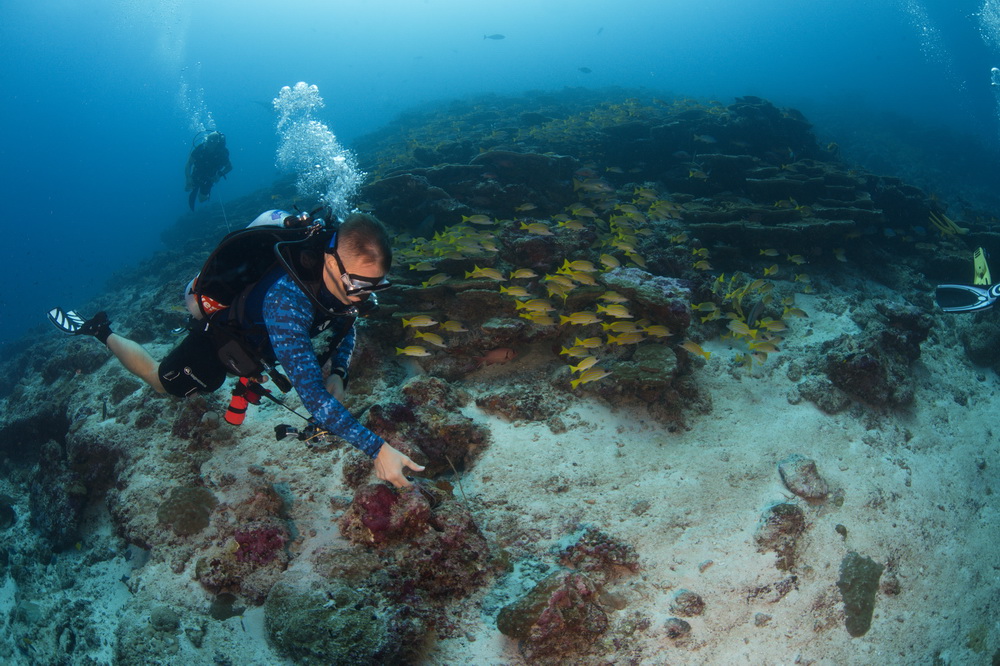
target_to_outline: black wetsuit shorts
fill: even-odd
[[[190,332],[184,340],[168,354],[159,366],[158,372],[160,380],[167,393],[176,396],[183,397],[198,393],[210,393],[218,389],[225,382],[227,374],[226,368],[219,359],[212,337],[200,327]]]

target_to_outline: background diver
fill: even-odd
[[[209,199],[213,185],[233,169],[224,135],[218,131],[212,130],[205,135],[203,141],[194,146],[185,165],[186,191],[190,192],[189,205],[193,212],[196,198],[202,203]],[[198,135],[194,138],[197,142]]]

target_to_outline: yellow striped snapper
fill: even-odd
[[[582,358],[590,355],[589,348],[580,345],[576,345],[569,348],[563,347],[559,353],[561,355],[566,355],[572,358]]]
[[[577,379],[571,381],[571,388],[576,389],[579,385],[596,381],[608,376],[612,373],[598,366],[594,366],[584,371]]]
[[[607,270],[612,270],[619,267],[621,263],[614,256],[604,253],[606,254],[601,254],[599,261]]]
[[[568,323],[576,325],[586,325],[600,323],[601,319],[595,312],[587,311],[580,311],[567,316],[567,315],[560,316],[560,324],[564,325]]]
[[[422,288],[426,288],[440,284],[448,280],[450,276],[445,273],[439,273],[432,276],[427,280],[420,284]]]
[[[402,318],[402,324],[404,328],[409,327],[427,327],[436,325],[438,322],[428,315],[417,315],[408,319],[406,318]]]
[[[555,310],[555,308],[549,300],[545,299],[533,299],[526,301],[519,301],[515,303],[516,310],[526,310],[530,312],[534,312],[543,313]]]
[[[585,260],[578,260],[572,261],[565,259],[563,265],[555,272],[559,274],[571,274],[577,272],[583,272],[587,273],[596,272],[599,270],[592,262]]]
[[[529,298],[531,295],[525,287],[516,285],[508,287],[501,285],[500,288],[501,293],[517,298]]]
[[[695,342],[690,340],[685,340],[680,346],[688,352],[702,356],[706,361],[711,357],[711,352],[706,351],[699,345]]]
[[[420,357],[431,356],[430,352],[424,347],[417,345],[411,345],[404,348],[396,348],[396,355],[403,355]]]
[[[587,356],[580,361],[576,366],[570,365],[569,367],[571,372],[575,373],[584,371],[592,367],[597,364],[598,360],[595,356]]]
[[[607,331],[611,331],[617,333],[631,333],[642,332],[642,328],[634,322],[628,321],[620,320],[610,323],[602,323],[602,330]]]
[[[554,235],[546,224],[539,222],[527,223],[523,221],[520,225],[520,229],[528,231],[528,233],[538,235]]]
[[[499,270],[495,268],[481,268],[475,265],[473,271],[465,271],[465,278],[476,278],[487,279],[497,281],[505,281],[507,280]]]
[[[469,216],[462,216],[462,223],[467,223],[482,225],[491,225],[495,221],[489,216],[480,214]]]
[[[609,305],[605,305],[599,304],[597,307],[597,313],[605,313],[613,317],[623,319],[629,319],[634,317],[623,304],[613,303]]]
[[[416,331],[415,336],[416,338],[424,340],[429,343],[439,347],[446,347],[445,343],[442,337],[435,333]]]
[[[619,293],[614,291],[606,291],[597,298],[600,300],[612,303],[624,303],[629,302],[627,298]]]
[[[622,333],[618,336],[610,335],[608,337],[607,344],[616,344],[620,345],[635,344],[645,339],[642,332],[630,332],[626,333]]]
[[[648,325],[643,330],[644,333],[652,337],[668,337],[672,335],[671,331],[664,325]]]

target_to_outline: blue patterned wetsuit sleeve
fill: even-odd
[[[370,457],[376,457],[384,440],[360,424],[339,401],[329,394],[324,385],[322,374],[309,334],[313,322],[314,308],[310,299],[285,275],[269,289],[264,299],[263,310],[264,320],[276,359],[280,363],[307,410],[322,427],[352,444]],[[337,362],[349,363],[354,341],[353,328],[337,350]]]
[[[355,344],[356,336],[356,328],[352,325],[339,345],[335,355],[332,361],[332,367],[336,368],[340,367],[346,370],[349,368]]]

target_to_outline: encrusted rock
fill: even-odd
[[[597,581],[602,583],[617,578],[624,572],[636,573],[639,569],[638,556],[633,547],[598,529],[591,527],[584,530],[577,540],[559,553],[560,561],[565,565],[587,573]]]
[[[851,398],[845,392],[838,388],[826,377],[809,377],[797,386],[802,397],[812,402],[824,412],[828,414],[836,414],[841,412],[851,405]]]
[[[778,466],[781,477],[787,488],[796,495],[811,502],[820,502],[826,499],[829,493],[829,487],[817,470],[815,461],[796,454],[780,462]]]
[[[774,551],[777,555],[776,568],[780,570],[789,570],[795,565],[797,540],[806,528],[804,512],[797,505],[786,503],[781,503],[770,507],[764,513],[754,537],[759,552]]]
[[[421,376],[408,381],[401,389],[399,396],[372,406],[365,415],[365,425],[385,438],[426,467],[422,475],[430,477],[455,469],[464,470],[489,443],[489,430],[458,412],[468,400],[468,396],[437,377]]]
[[[167,525],[179,536],[187,536],[195,534],[208,526],[210,514],[219,502],[210,491],[202,487],[174,487],[167,498],[162,502],[157,511],[157,516],[160,523]]]
[[[339,523],[341,533],[354,543],[375,545],[414,537],[429,529],[428,524],[431,509],[427,498],[414,488],[400,491],[380,483],[359,488],[351,505],[341,518]]]
[[[541,581],[524,597],[502,609],[497,618],[497,627],[505,635],[520,640],[520,649],[527,659],[574,654],[585,651],[600,636],[607,631],[609,623],[606,613],[597,603],[598,591],[594,584],[583,574],[556,572]]]
[[[211,548],[196,563],[195,578],[209,590],[216,593],[224,592],[239,593],[253,603],[262,603],[270,590],[287,566],[289,558],[284,546],[288,539],[287,529],[275,524],[246,526],[237,531],[234,536]]]
[[[408,615],[408,608],[385,603],[369,590],[355,589],[347,585],[295,578],[283,580],[273,587],[264,605],[264,623],[269,637],[278,651],[301,664],[321,666],[332,664],[387,664],[410,663],[409,657],[420,643],[425,628],[419,620]]]
[[[896,406],[909,404],[913,400],[914,388],[909,366],[920,356],[920,345],[928,336],[932,324],[931,318],[914,307],[895,303],[880,303],[875,305],[875,312],[858,313],[857,317],[862,321],[865,330],[859,335],[843,335],[822,345],[820,350],[823,370],[835,386],[852,395],[873,405]]]
[[[633,315],[637,318],[648,318],[655,323],[667,326],[673,334],[682,336],[690,324],[690,306],[691,293],[686,282],[673,278],[654,275],[638,268],[624,268],[620,267],[603,274],[602,278],[607,287],[621,294],[629,299]]]
[[[885,567],[870,559],[852,551],[843,558],[840,569],[840,578],[836,583],[844,601],[846,629],[852,637],[862,636],[869,630],[872,620],[876,594],[879,587],[879,579]]]
[[[156,606],[150,613],[150,623],[156,631],[171,633],[176,633],[180,626],[180,618],[176,611],[167,606]]]
[[[684,617],[691,617],[701,615],[704,611],[705,607],[705,603],[701,596],[696,593],[686,589],[679,589],[670,603],[670,609],[671,612]]]
[[[668,619],[667,619],[664,625],[665,632],[667,637],[673,640],[683,638],[690,634],[691,630],[691,625],[683,619],[673,617]]]
[[[29,496],[30,521],[33,528],[37,531],[58,551],[72,546],[78,540],[78,529],[87,495],[87,489],[68,463],[63,449],[55,441],[49,441],[41,448],[40,465],[30,485]]]

